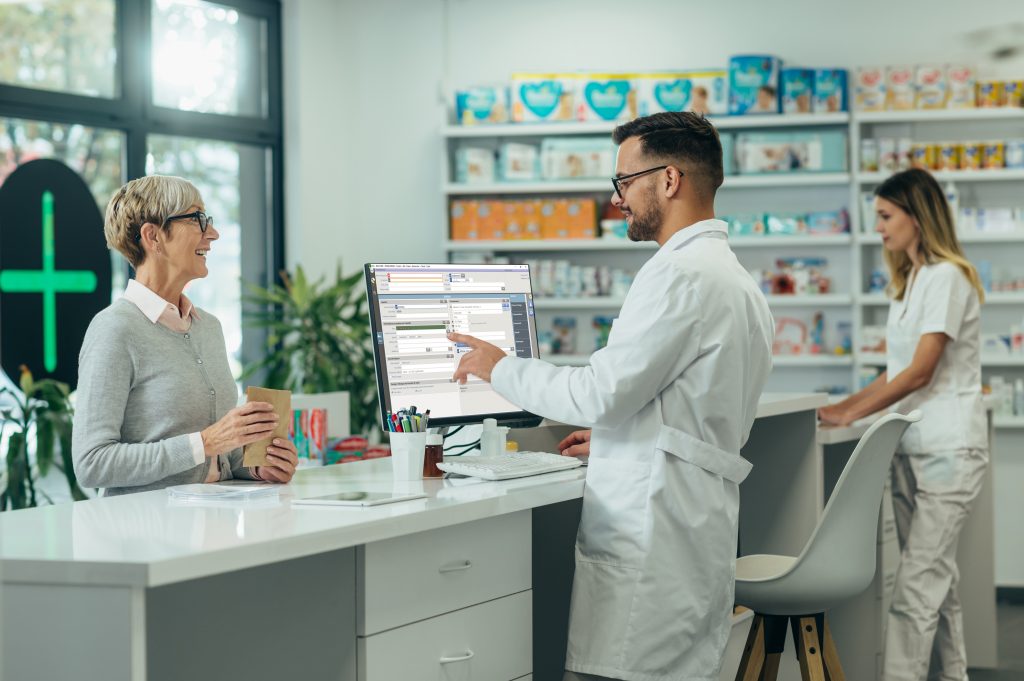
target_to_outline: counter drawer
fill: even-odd
[[[425,681],[511,681],[532,673],[532,591],[526,591],[385,632],[358,639],[358,681],[394,681],[398,679],[415,679]]]
[[[522,511],[369,544],[359,548],[357,555],[357,633],[363,637],[448,612],[530,589],[532,572],[531,511]]]

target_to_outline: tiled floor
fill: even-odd
[[[998,606],[998,644],[999,670],[971,670],[969,674],[970,681],[1024,681],[1024,605],[1001,602]]]

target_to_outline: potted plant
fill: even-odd
[[[19,383],[21,394],[6,387],[0,389],[0,396],[9,395],[14,402],[14,406],[1,409],[0,433],[6,430],[9,424],[15,427],[7,438],[5,484],[0,496],[0,511],[38,506],[34,471],[29,459],[29,438],[34,437],[37,469],[40,476],[45,476],[53,465],[65,475],[73,500],[80,500],[88,498],[77,482],[71,458],[71,441],[73,412],[69,399],[69,389],[66,384],[50,379],[35,381],[29,369],[22,364]],[[54,459],[59,444],[60,462]]]
[[[267,335],[266,356],[245,367],[242,375],[244,379],[265,371],[265,386],[306,394],[344,390],[350,394],[351,428],[354,434],[374,435],[379,431],[376,414],[377,391],[366,298],[362,271],[343,278],[339,265],[332,284],[326,284],[324,277],[310,283],[301,266],[297,266],[294,275],[281,272],[282,284],[266,288],[250,285],[243,312],[247,326],[266,329]]]

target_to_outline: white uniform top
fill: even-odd
[[[770,370],[773,322],[764,296],[728,246],[725,222],[707,219],[675,233],[637,273],[604,349],[594,352],[587,367],[557,367],[540,360],[509,357],[498,363],[491,377],[495,390],[515,404],[542,416],[594,429],[578,537],[566,669],[631,681],[716,680],[729,633],[733,594],[740,484],[751,468],[739,453],[750,432],[761,393]]]
[[[977,292],[959,267],[947,261],[921,267],[909,283],[902,301],[891,301],[887,326],[887,369],[889,381],[910,365],[921,336],[928,333],[945,333],[949,338],[930,383],[908,395],[893,407],[896,412],[907,413],[914,409],[922,410],[922,420],[908,428],[901,441],[899,451],[914,454],[973,448],[987,449],[987,431],[981,388],[980,343],[980,305]]]

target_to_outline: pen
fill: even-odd
[[[424,431],[426,431],[428,425],[430,413],[430,408],[424,411],[422,426]]]
[[[417,415],[413,417],[415,420],[415,428],[416,432],[421,432],[424,430],[421,426],[421,416]]]

